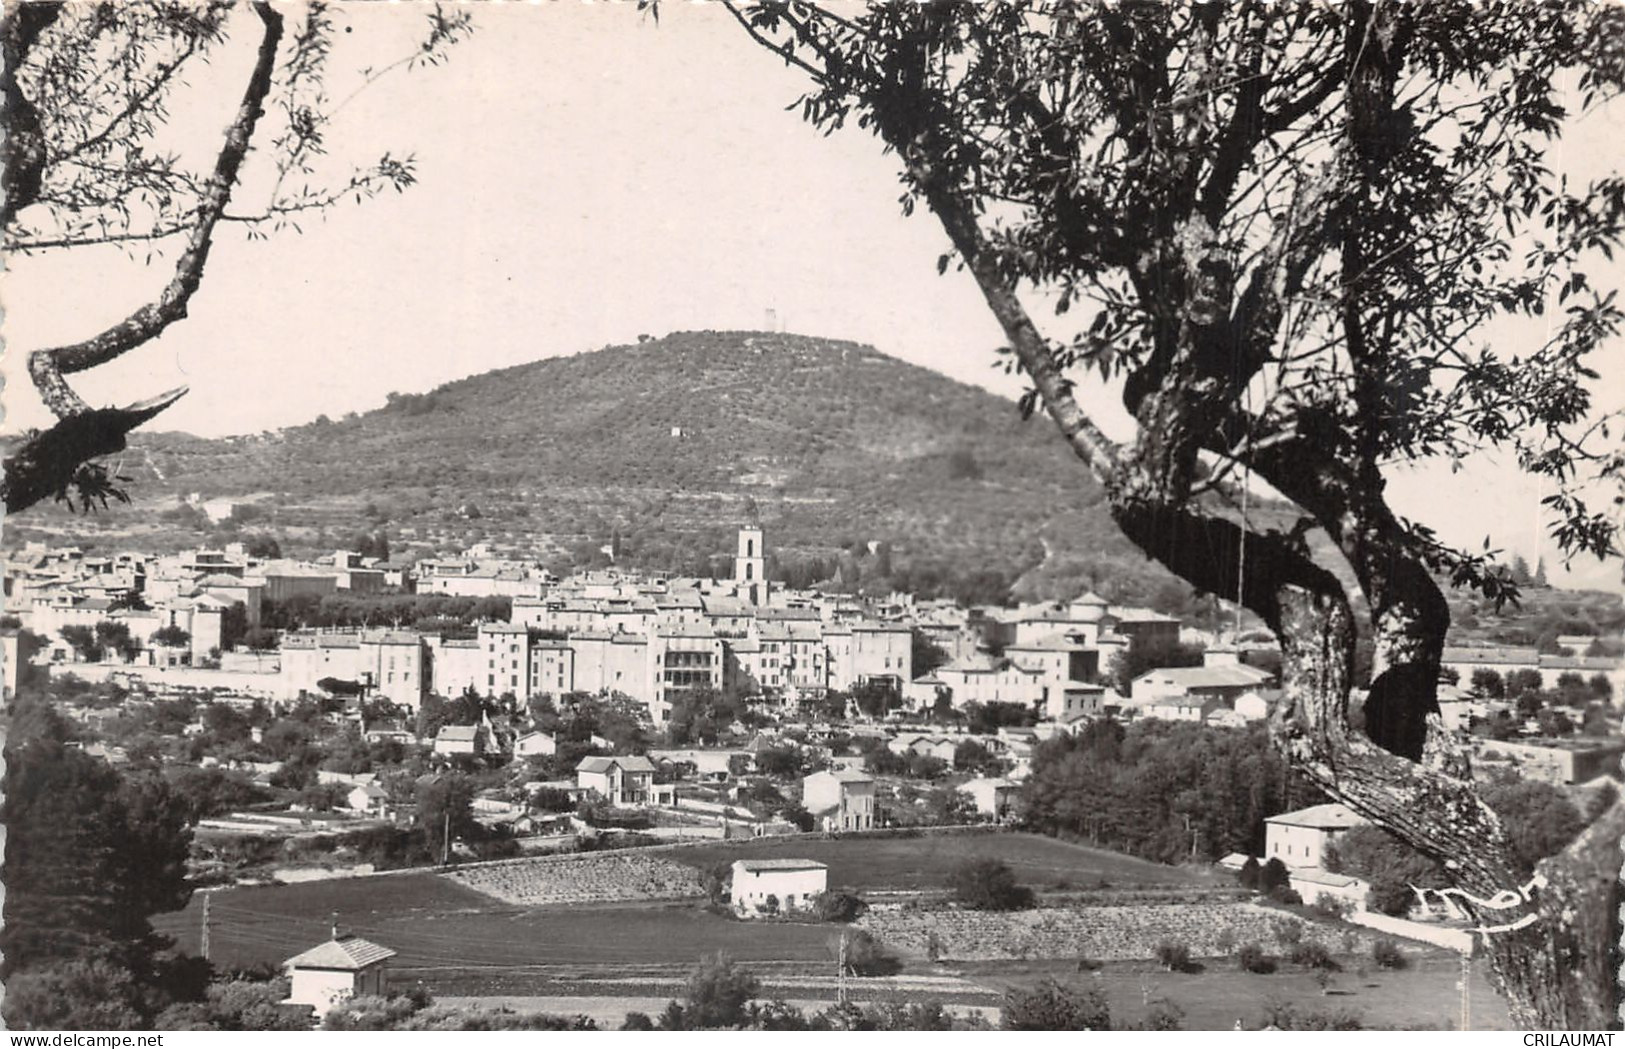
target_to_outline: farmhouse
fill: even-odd
[[[655,768],[648,758],[640,756],[614,757],[591,756],[583,759],[577,768],[577,787],[583,790],[596,792],[615,806],[632,806],[648,804],[653,800],[653,780]]]
[[[1288,868],[1323,868],[1327,847],[1348,830],[1368,822],[1340,803],[1330,803],[1280,814],[1266,819],[1265,859],[1279,858]]]
[[[803,805],[825,831],[865,830],[874,828],[875,804],[875,781],[865,774],[843,770],[818,772],[803,778]]]
[[[736,913],[745,917],[799,910],[808,906],[813,898],[827,890],[827,867],[824,863],[800,859],[756,859],[736,861],[732,866],[730,902]]]
[[[290,995],[283,1003],[309,1006],[319,1019],[351,997],[384,995],[387,981],[386,962],[397,952],[353,935],[335,935],[333,939],[285,961],[283,967],[290,979]]]

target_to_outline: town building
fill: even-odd
[[[1503,766],[1512,769],[1519,777],[1562,787],[1589,782],[1600,776],[1611,776],[1618,781],[1621,773],[1621,759],[1625,754],[1625,741],[1618,740],[1573,738],[1569,739],[1508,740],[1476,740],[1475,764]]]
[[[875,781],[865,774],[849,771],[821,771],[803,778],[803,806],[812,816],[824,831],[848,831],[873,829],[875,825]]]
[[[641,756],[614,757],[590,756],[582,759],[577,768],[577,787],[585,791],[595,792],[617,807],[638,806],[649,804],[655,800],[654,779],[655,768],[648,758]]]
[[[769,605],[770,587],[766,577],[764,535],[761,527],[751,526],[738,530],[734,578],[738,597],[752,606],[759,607]]]
[[[1019,798],[1021,787],[1018,783],[1002,778],[977,777],[961,785],[957,790],[970,796],[978,814],[1001,820],[1011,814]]]
[[[435,740],[433,750],[435,754],[444,756],[467,755],[473,756],[485,753],[489,747],[489,732],[481,725],[442,725],[438,731]]]
[[[1227,665],[1151,669],[1135,678],[1131,684],[1131,698],[1137,706],[1166,699],[1218,699],[1228,706],[1241,695],[1272,683],[1275,675],[1263,669],[1239,663]]]
[[[520,735],[515,741],[513,750],[515,759],[537,756],[551,756],[557,753],[557,742],[553,736],[538,730]]]

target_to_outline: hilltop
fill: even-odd
[[[995,590],[1024,576],[1024,596],[1072,593],[1091,586],[1117,599],[1182,605],[1190,592],[1123,540],[1107,514],[1099,488],[1042,420],[1023,423],[1012,402],[857,343],[785,334],[700,331],[543,360],[457,380],[425,394],[392,395],[380,410],[263,435],[210,440],[172,433],[139,434],[123,467],[139,506],[159,513],[170,533],[203,524],[178,501],[189,493],[244,500],[237,526],[317,548],[381,526],[397,550],[412,542],[445,547],[481,541],[581,563],[613,540],[622,559],[644,567],[696,571],[731,548],[732,529],[747,519],[762,522],[783,565],[814,559],[877,584],[875,555],[855,559],[841,549],[878,540],[888,544],[892,571],[917,589]],[[102,514],[104,526],[129,513]]]

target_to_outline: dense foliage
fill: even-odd
[[[1023,1031],[1051,1031],[1070,1030],[1103,1031],[1111,1029],[1111,1017],[1109,1005],[1103,992],[1095,987],[1078,989],[1063,985],[1051,979],[1043,979],[1031,988],[1014,988],[1006,993],[1001,1016],[1001,1027],[1006,1030]]]
[[[1100,845],[1170,864],[1192,858],[1216,860],[1231,852],[1262,854],[1264,820],[1269,816],[1324,800],[1318,791],[1287,769],[1285,761],[1271,749],[1263,727],[1241,730],[1214,731],[1195,724],[1143,720],[1126,727],[1112,722],[1096,722],[1074,737],[1061,736],[1039,745],[1034,754],[1033,773],[1022,789],[1028,824],[1046,833],[1086,838]]]
[[[1366,905],[1388,915],[1404,915],[1418,900],[1412,887],[1426,890],[1449,885],[1445,868],[1376,826],[1362,826],[1342,834],[1328,853],[1327,868],[1355,875],[1371,883]],[[1538,861],[1555,854],[1571,842],[1585,825],[1581,814],[1560,789],[1537,781],[1511,779],[1486,786],[1482,796],[1502,820],[1522,874],[1529,875]]]
[[[946,881],[953,901],[963,907],[975,910],[998,911],[1022,910],[1032,907],[1035,899],[1033,890],[1016,882],[1014,873],[1008,865],[995,859],[970,859],[952,869]]]
[[[187,805],[153,772],[122,775],[104,761],[64,745],[52,718],[14,719],[6,751],[5,796],[0,812],[6,828],[4,926],[0,931],[0,975],[6,980],[5,1019],[11,1027],[96,1027],[116,1013],[126,1021],[111,1026],[142,1026],[171,999],[200,993],[207,972],[167,954],[168,941],[153,932],[150,916],[183,908],[191,893],[185,868],[191,839]],[[63,1016],[63,1009],[111,1010],[97,1015]],[[42,735],[18,736],[31,724],[43,730]]]

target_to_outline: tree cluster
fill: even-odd
[[[1027,824],[1046,833],[1085,838],[1103,846],[1164,863],[1178,863],[1194,857],[1212,862],[1232,852],[1261,854],[1265,818],[1320,801],[1322,796],[1272,749],[1262,726],[1217,733],[1193,724],[1143,720],[1127,726],[1101,720],[1073,737],[1060,736],[1035,748],[1032,775],[1022,788]]]

